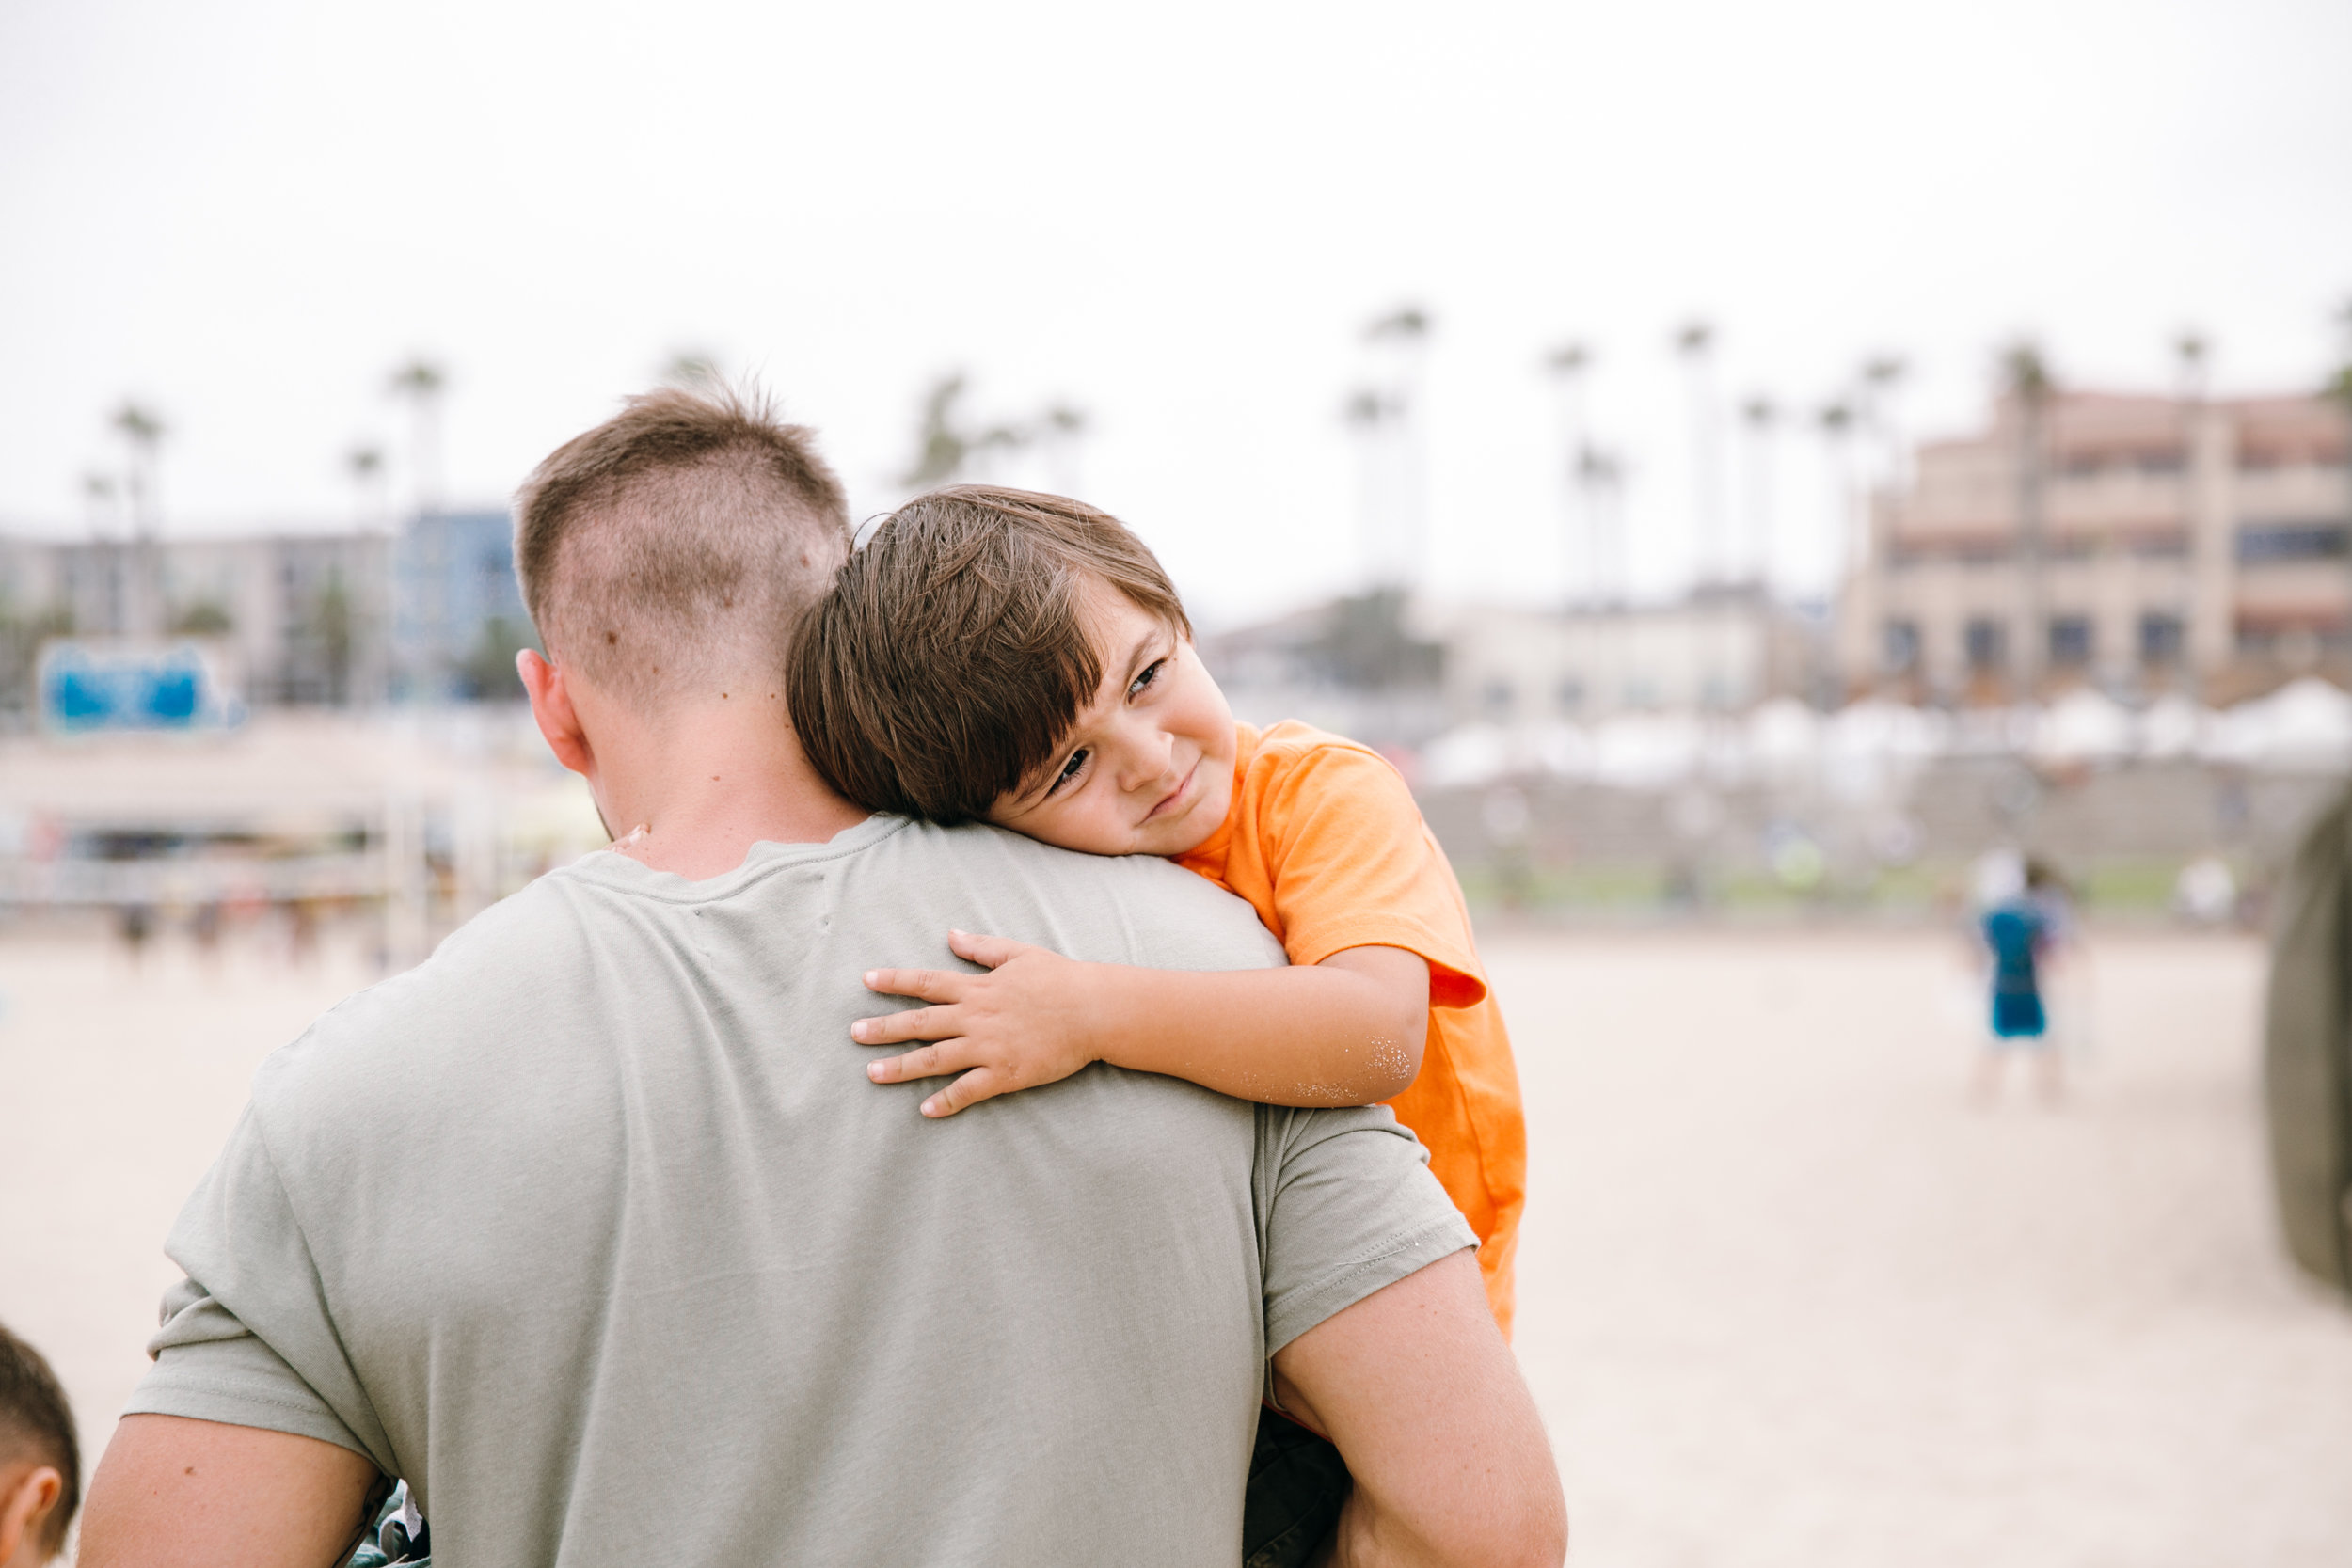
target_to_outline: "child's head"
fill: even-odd
[[[1222,823],[1232,797],[1234,736],[1230,710],[1192,648],[1190,625],[1173,587],[1148,547],[1110,515],[1066,498],[986,486],[957,486],[918,498],[889,517],[841,569],[831,591],[804,619],[790,659],[787,700],[809,758],[824,779],[857,806],[951,823],[983,818],[1061,847],[1105,854],[1180,854],[1200,845]]]
[[[78,1446],[70,1406],[46,1360],[36,1351],[0,1324],[0,1568],[32,1568],[50,1560],[60,1550],[79,1500]]]

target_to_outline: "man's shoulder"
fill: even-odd
[[[482,1042],[527,1026],[562,1005],[591,956],[580,905],[592,887],[570,870],[561,869],[542,877],[451,932],[423,962],[348,996],[314,1020],[299,1036],[266,1057],[252,1082],[256,1108],[323,1101],[377,1101],[416,1082],[418,1069],[442,1053],[478,1050]]]
[[[902,891],[1016,920],[1037,920],[1060,936],[1053,944],[1073,956],[1168,968],[1236,968],[1281,961],[1279,949],[1248,905],[1195,873],[1156,856],[1098,856],[1055,847],[988,824],[948,826],[911,823],[850,863],[852,873],[869,877],[894,896]]]
[[[950,868],[977,881],[995,878],[1017,878],[1045,885],[1119,896],[1189,897],[1194,884],[1209,885],[1159,856],[1104,856],[1060,848],[988,823],[967,823],[949,827],[909,820],[902,831],[874,846],[876,861],[902,856],[901,864],[918,865],[928,874]]]

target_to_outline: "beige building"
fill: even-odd
[[[50,636],[143,637],[194,635],[215,639],[232,652],[241,692],[255,705],[365,705],[385,695],[389,626],[387,593],[392,542],[387,534],[322,533],[135,542],[100,540],[65,541],[0,537],[0,728],[27,721],[31,704],[30,677],[38,643]]]
[[[2013,396],[1997,401],[1989,432],[1922,446],[1908,487],[1875,498],[1867,546],[1839,597],[1839,658],[1849,690],[1987,704],[2087,683],[2122,694],[2188,689],[2210,702],[2231,702],[2310,671],[2352,677],[2352,482],[2344,409],[2315,396],[2205,400],[2053,391],[2034,415]]]
[[[49,638],[205,637],[229,658],[230,678],[250,705],[364,707],[429,694],[443,701],[521,696],[513,654],[533,637],[513,567],[511,521],[503,510],[474,510],[410,518],[397,535],[369,531],[125,540],[29,538],[0,533],[0,731],[31,721],[37,650]]]
[[[1716,588],[1664,605],[1596,607],[1553,612],[1488,608],[1460,614],[1445,631],[1445,681],[1449,710],[1457,718],[1508,723],[1594,720],[1623,712],[1741,711],[1772,696],[1807,694],[1815,641],[1804,618],[1757,590]]]

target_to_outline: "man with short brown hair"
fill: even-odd
[[[527,607],[548,647],[562,646],[567,666],[644,707],[726,671],[781,670],[799,614],[823,593],[850,546],[845,492],[804,427],[781,424],[764,399],[748,390],[702,394],[666,388],[629,400],[619,416],[559,447],[526,481],[516,500],[516,565]]]
[[[262,1068],[245,1120],[183,1214],[167,1248],[188,1275],[167,1294],[157,1356],[92,1483],[83,1568],[319,1565],[349,1548],[381,1477],[405,1479],[441,1563],[1234,1563],[1259,1396],[1267,1391],[1339,1442],[1359,1488],[1339,1562],[1556,1564],[1564,1540],[1557,1481],[1531,1402],[1485,1307],[1467,1229],[1386,1112],[1258,1108],[1169,1079],[1102,1068],[938,1125],[916,1114],[917,1090],[869,1085],[849,1023],[869,1007],[868,968],[945,961],[939,932],[974,921],[1094,960],[1229,969],[1279,961],[1248,907],[1171,865],[1069,855],[986,827],[942,829],[855,811],[818,783],[794,739],[771,655],[795,591],[752,576],[827,567],[828,509],[772,455],[798,436],[741,404],[665,394],[552,455],[524,493],[527,569],[549,654],[519,657],[541,732],[625,839],[486,911],[418,969],[343,1003]]]

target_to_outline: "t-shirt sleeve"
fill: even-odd
[[[282,1432],[337,1444],[366,1456],[386,1473],[399,1474],[388,1439],[329,1319],[320,1276],[253,1110],[249,1107],[221,1155],[188,1199],[165,1250],[187,1275],[164,1295],[161,1329],[147,1346],[155,1363],[135,1391],[125,1413],[162,1414]]]
[[[1431,1005],[1465,1008],[1484,1000],[1487,992],[1454,875],[1434,842],[1404,780],[1384,759],[1354,746],[1324,745],[1310,748],[1292,762],[1267,794],[1268,875],[1289,957],[1295,964],[1314,964],[1347,947],[1392,945],[1417,954],[1431,965]]]
[[[135,1388],[125,1414],[161,1414],[264,1429],[315,1438],[365,1454],[367,1450],[337,1414],[282,1358],[199,1285],[184,1278],[165,1294],[162,1327],[146,1347],[156,1364]]]
[[[1427,1167],[1427,1152],[1384,1106],[1314,1109],[1260,1106],[1254,1185],[1261,1250],[1266,1355],[1270,1357],[1298,1336],[1365,1297],[1477,1242],[1475,1236]]]

